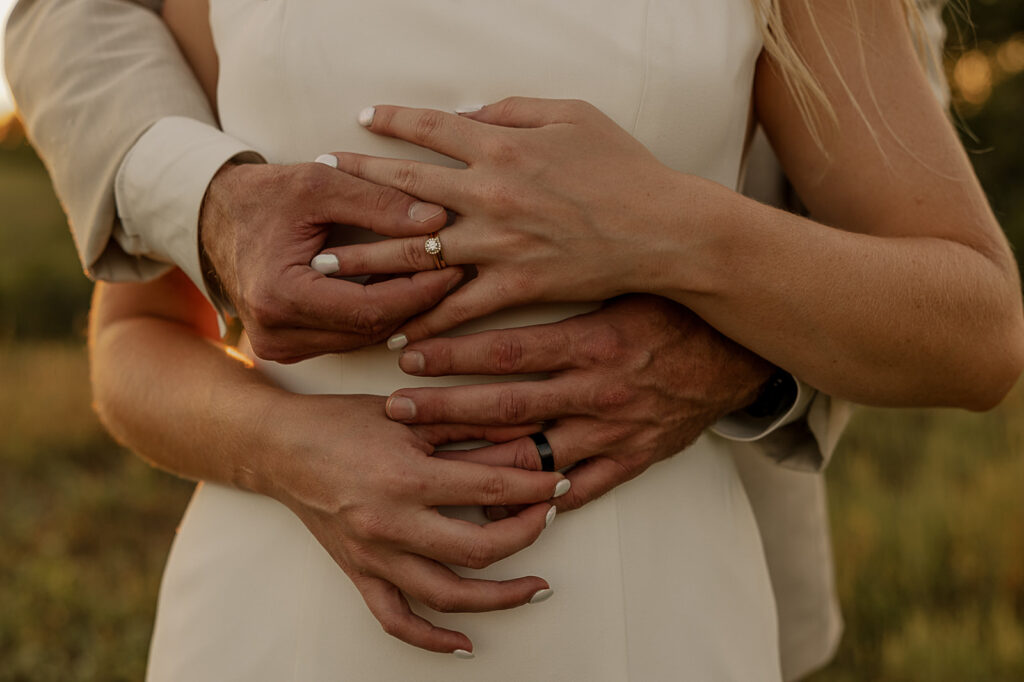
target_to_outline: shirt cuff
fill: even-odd
[[[807,414],[808,408],[818,391],[790,374],[791,379],[796,385],[795,397],[791,405],[784,406],[775,414],[762,417],[753,417],[741,411],[731,413],[718,420],[710,429],[714,433],[726,439],[743,442],[757,441],[777,430],[802,418]]]
[[[263,158],[244,143],[207,124],[183,117],[166,117],[151,126],[127,153],[115,177],[115,197],[121,224],[114,237],[126,252],[177,265],[183,271],[219,313],[223,333],[224,302],[213,297],[207,287],[200,263],[198,232],[200,211],[206,191],[214,175],[227,161],[263,162]]]

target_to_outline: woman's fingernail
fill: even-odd
[[[562,479],[556,485],[554,493],[552,497],[555,498],[559,497],[565,494],[570,490],[571,486],[571,482],[567,479]]]
[[[359,124],[365,127],[369,127],[372,123],[375,115],[375,107],[370,106],[365,108],[359,112],[357,120]]]
[[[318,163],[329,166],[333,168],[338,168],[338,160],[336,156],[332,154],[322,154],[315,159],[315,162]]]
[[[415,419],[417,411],[415,403],[411,400],[407,398],[399,396],[391,396],[386,402],[385,410],[388,416],[392,419],[400,421]]]
[[[310,264],[313,269],[324,275],[331,275],[337,273],[340,268],[338,257],[332,254],[319,254],[313,258]]]
[[[464,114],[473,113],[482,110],[484,107],[484,105],[477,104],[479,105],[471,105],[467,106],[459,107],[454,110],[454,113],[459,114]]]
[[[399,365],[402,370],[408,374],[417,375],[421,374],[425,369],[425,359],[423,354],[417,351],[404,351],[399,358]]]
[[[458,658],[467,660],[475,658],[475,654],[469,651],[461,649],[457,649],[452,652],[454,656]]]
[[[425,222],[445,212],[444,208],[435,204],[417,201],[410,206],[408,212],[410,219],[419,222]]]
[[[556,507],[552,506],[547,513],[545,519],[545,528],[549,527],[553,521],[556,515],[557,511]]]
[[[392,336],[388,339],[386,345],[387,349],[393,351],[402,349],[408,344],[408,340],[405,334],[398,333]]]
[[[536,604],[544,601],[550,598],[554,593],[553,589],[546,588],[538,591],[533,595],[529,601],[530,604]]]

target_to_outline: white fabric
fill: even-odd
[[[762,417],[753,417],[740,411],[727,415],[714,424],[710,429],[716,434],[730,440],[749,442],[759,440],[777,430],[804,418],[817,391],[807,384],[790,375],[790,379],[795,383],[797,389],[792,403],[781,410],[779,414]]]
[[[350,582],[289,511],[269,499],[204,484],[193,499],[172,552],[162,587],[149,671],[149,680],[644,680],[780,680],[776,614],[758,531],[726,441],[706,434],[691,448],[579,511],[559,517],[534,546],[477,574],[488,576],[543,575],[557,593],[545,604],[489,614],[428,614],[439,625],[464,629],[475,641],[477,658],[469,662],[412,648],[382,634]],[[754,64],[760,48],[759,34],[747,0],[502,2],[498,0],[352,3],[288,3],[281,0],[214,0],[211,17],[222,70],[218,96],[224,129],[274,162],[304,161],[332,149],[439,160],[438,156],[372,134],[356,125],[355,114],[367,104],[391,102],[451,109],[516,94],[592,101],[671,166],[735,187],[747,125]],[[398,371],[395,356],[379,346],[288,366],[259,363],[270,376],[292,391],[385,394],[401,386],[455,384],[459,379],[413,379]],[[588,309],[587,305],[548,305],[503,312],[460,331],[548,322]],[[480,519],[478,510],[462,509],[458,514]]]
[[[165,259],[177,264],[203,294],[219,310],[222,303],[212,299],[201,270],[198,246],[198,225],[200,209],[207,188],[216,172],[229,160],[237,158],[252,161],[262,160],[245,145],[210,125],[184,117],[166,117],[154,124],[127,153],[115,177],[115,193],[122,229],[119,241],[127,251],[156,260]],[[154,224],[162,225],[160,230],[147,229]]]

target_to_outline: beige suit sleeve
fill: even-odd
[[[30,139],[46,165],[68,217],[81,261],[88,275],[101,279],[124,280],[153,278],[166,270],[173,257],[154,244],[181,242],[182,237],[155,234],[164,227],[160,221],[140,225],[130,235],[124,230],[115,207],[115,178],[126,154],[157,121],[174,115],[215,127],[215,118],[200,87],[160,18],[145,6],[125,0],[20,0],[9,17],[6,38],[6,67],[13,92]]]

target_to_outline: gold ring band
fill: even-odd
[[[433,257],[435,268],[440,270],[448,266],[442,254],[442,246],[438,231],[434,232],[429,234],[424,244],[424,248],[425,252]]]

